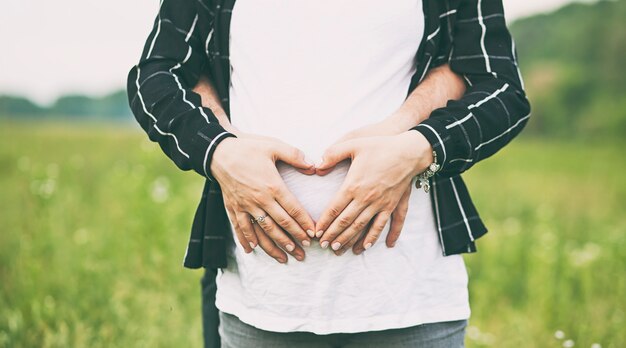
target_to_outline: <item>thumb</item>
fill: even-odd
[[[314,164],[306,161],[304,153],[299,149],[290,145],[283,143],[278,143],[272,152],[274,152],[275,160],[280,160],[298,169],[306,170],[313,169]]]
[[[321,160],[316,164],[316,170],[324,172],[325,171],[332,168],[340,162],[346,159],[352,159],[354,153],[355,147],[353,141],[348,140],[342,142],[336,143],[327,148],[323,155]]]

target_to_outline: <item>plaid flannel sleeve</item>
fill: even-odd
[[[442,177],[452,177],[465,171],[478,162],[492,155],[512,140],[523,128],[528,121],[530,114],[530,105],[526,97],[522,78],[519,70],[514,42],[506,26],[503,7],[501,0],[460,0],[452,38],[452,49],[449,59],[450,68],[465,79],[467,87],[465,95],[459,100],[449,101],[445,107],[433,111],[430,117],[411,129],[420,132],[428,139],[437,155],[441,168],[436,175]]]
[[[157,142],[168,157],[182,170],[193,170],[210,180],[215,181],[210,171],[210,165],[213,153],[218,144],[228,137],[237,137],[221,126],[213,112],[208,108],[202,107],[200,96],[192,91],[208,61],[207,56],[208,45],[212,32],[213,12],[201,2],[196,0],[162,0],[154,25],[147,39],[138,64],[132,67],[127,77],[127,88],[129,104],[136,119],[151,141]]]

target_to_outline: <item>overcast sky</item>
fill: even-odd
[[[61,94],[78,93],[101,95],[124,87],[127,72],[138,59],[158,8],[158,0],[59,0],[55,1],[33,0],[3,1],[0,5],[0,94],[14,94],[27,96],[40,103],[49,103]],[[503,0],[508,21],[531,14],[552,10],[573,0]]]

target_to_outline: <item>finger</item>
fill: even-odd
[[[367,206],[362,203],[355,200],[352,200],[340,213],[333,221],[320,238],[320,246],[324,248],[328,247],[337,237],[352,225],[355,220]],[[337,209],[330,208],[334,213]],[[347,238],[342,242],[347,242]],[[362,227],[366,226],[364,223]]]
[[[409,200],[412,189],[410,185],[401,198],[398,204],[392,213],[390,229],[387,235],[386,240],[386,245],[389,247],[393,247],[399,237],[401,232],[407,215],[409,204]]]
[[[288,213],[285,210],[277,201],[272,201],[274,202],[262,207],[280,227],[305,246],[310,246],[311,239],[294,218]],[[303,209],[298,205],[294,207],[292,206],[288,208],[291,213],[298,215],[303,215]]]
[[[341,161],[348,159],[352,160],[354,156],[356,144],[356,140],[347,140],[342,142],[331,145],[324,153],[320,162],[315,164],[316,175],[325,175],[331,171],[333,167],[337,165]]]
[[[311,174],[315,172],[314,164],[310,163],[305,160],[305,156],[303,152],[297,148],[296,148],[281,141],[275,141],[273,149],[274,160],[280,160],[286,163],[291,165],[297,169],[303,170],[307,173],[311,173]]]
[[[305,154],[304,161],[309,164],[313,164],[313,166],[309,168],[305,169],[302,169],[295,167],[296,170],[301,173],[307,175],[312,175],[316,173],[314,162],[310,157]]]
[[[245,252],[249,254],[256,245],[256,236],[248,214],[244,212],[235,212],[235,217],[237,224],[235,231],[237,237]]]
[[[363,243],[364,249],[368,249],[377,241],[385,227],[392,213],[385,211],[380,211],[374,219],[368,232],[365,238]]]
[[[341,188],[337,194],[333,197],[332,201],[328,204],[327,208],[323,211],[316,223],[315,228],[316,233],[315,236],[319,238],[321,237],[327,229],[333,222],[345,209],[352,201],[352,195],[347,192],[344,188]]]
[[[254,227],[259,243],[258,245],[271,257],[275,259],[280,263],[287,263],[288,258],[286,253],[281,249],[270,239],[262,228],[255,223]]]
[[[362,253],[365,250],[364,245],[364,240],[367,233],[371,227],[372,224],[376,216],[374,216],[368,225],[363,232],[359,234],[359,237],[352,247],[352,250],[354,254],[358,255]]]
[[[243,248],[246,253],[250,253],[252,250],[248,242],[241,231],[241,230],[237,221],[235,212],[233,211],[229,208],[227,208],[228,214],[227,214],[231,223],[233,230],[234,234],[237,238],[240,244]]]
[[[345,253],[348,249],[353,248],[354,248],[354,246],[358,244],[362,244],[362,242],[364,238],[369,227],[369,223],[364,229],[355,235],[349,242],[344,245],[337,251],[335,251],[335,254],[339,256]]]
[[[250,220],[251,216],[245,212],[235,213],[232,208],[228,208],[230,213],[235,217],[234,220],[236,220],[238,230],[241,232],[242,236],[245,240],[245,244],[249,245],[250,248],[254,249],[258,243],[257,238],[252,225],[252,221]]]
[[[378,211],[379,208],[374,205],[370,205],[365,209],[363,210],[345,230],[338,235],[335,239],[331,241],[331,248],[334,250],[338,250],[343,246],[348,243],[356,236],[364,230]]]
[[[279,227],[270,215],[266,215],[261,221],[257,219],[257,223],[254,225],[259,225],[266,234],[281,248],[286,251],[300,261],[304,260],[304,250],[288,236],[288,234]],[[267,214],[262,209],[256,208],[252,214],[255,216],[262,216]]]
[[[299,227],[306,232],[307,235],[311,238],[315,238],[315,223],[310,215],[298,200],[281,180],[281,187],[278,194],[274,198],[282,208],[289,216],[293,218]],[[300,240],[305,240],[301,238]],[[310,240],[306,239],[310,242]]]

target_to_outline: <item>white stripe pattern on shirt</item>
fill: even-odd
[[[471,241],[474,241],[474,237],[473,235],[470,227],[468,221],[463,205],[459,197],[458,192],[456,188],[456,184],[454,182],[454,178],[450,177],[452,178],[449,178],[455,197],[458,207],[462,215],[462,217],[466,227],[468,235]]]
[[[217,140],[223,136],[229,133],[228,131],[224,131],[219,134],[214,138],[213,139],[207,148],[205,152],[203,163],[204,174],[208,177],[208,173],[207,166],[208,155],[211,149]]]
[[[480,144],[474,149],[475,151],[479,149],[483,146],[488,144],[503,136],[507,134],[516,127],[522,123],[522,122],[530,117],[530,113],[528,115],[524,117],[519,119],[516,123],[503,132],[497,136],[487,141]]]
[[[154,122],[152,126],[162,135],[170,136],[173,138],[177,148],[180,153],[187,158],[189,158],[188,154],[180,148],[178,139],[173,133],[165,132],[160,129],[156,124],[157,120],[153,114],[148,111],[142,96],[140,89],[140,82],[139,84],[140,76],[140,69],[137,65],[137,76],[136,80],[137,96],[141,103],[142,107],[144,111]]]
[[[495,91],[495,92],[476,103],[469,106],[468,109],[469,110],[473,109],[480,106],[486,102],[492,99],[497,97],[500,93],[502,93],[508,89],[509,85],[508,83],[505,83],[503,87]],[[469,119],[474,115],[471,112],[463,118],[450,124],[446,126],[446,130],[451,128],[459,125],[463,123]]]
[[[483,53],[484,56],[486,69],[488,73],[493,73],[491,67],[491,66],[486,49],[485,43],[486,29],[483,18],[481,4],[482,4],[482,0],[478,0],[477,4],[478,18],[479,24],[482,30],[480,43],[481,49]]]

